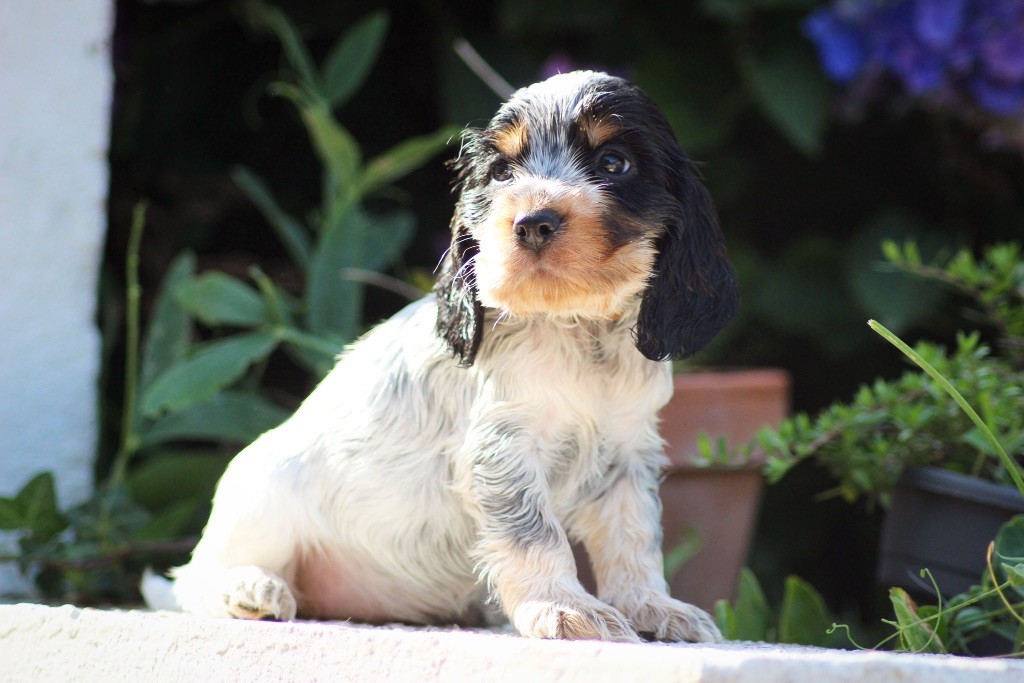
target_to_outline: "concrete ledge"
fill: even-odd
[[[542,681],[576,682],[663,681],[722,683],[818,683],[924,681],[931,683],[1018,683],[1024,679],[1024,662],[870,652],[852,652],[747,643],[732,643],[715,646],[549,641],[527,640],[511,634],[465,630],[398,627],[374,627],[342,623],[306,622],[278,623],[211,620],[164,612],[114,611],[21,604],[0,606],[0,660],[3,664],[2,680],[18,681],[262,681],[473,681],[531,683]]]

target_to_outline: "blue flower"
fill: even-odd
[[[917,38],[925,45],[933,49],[940,50],[950,48],[964,26],[966,0],[915,0],[914,5],[914,28]]]
[[[803,23],[803,33],[816,44],[822,65],[827,75],[839,83],[851,82],[860,72],[866,61],[866,56],[864,42],[860,31],[852,25],[841,20],[828,9],[822,9],[811,14]]]
[[[899,77],[910,94],[922,94],[935,91],[945,83],[945,62],[940,52],[933,50],[918,39],[914,29],[915,11],[914,2],[901,2],[885,9],[873,18],[869,33],[873,53],[879,61]]]
[[[991,113],[1003,116],[1019,115],[1024,112],[1024,83],[1007,83],[981,77],[976,77],[969,82],[969,88],[978,103]]]

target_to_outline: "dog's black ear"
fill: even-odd
[[[717,214],[709,194],[700,181],[695,163],[679,151],[673,155],[672,190],[679,205],[676,218],[667,222],[664,233],[657,239],[658,255],[647,289],[643,295],[636,331],[636,347],[649,359],[658,360],[687,358],[702,348],[730,321],[738,308],[739,297],[734,270],[727,258],[724,239],[718,224]]]
[[[459,359],[461,366],[467,367],[472,365],[482,339],[483,319],[483,310],[477,296],[473,258],[478,247],[460,220],[458,208],[452,222],[452,244],[442,263],[434,289],[438,309],[436,327],[438,335],[445,340],[451,350]]]
[[[466,213],[467,192],[474,186],[473,163],[478,151],[479,138],[475,131],[466,131],[463,135],[463,144],[459,156],[448,164],[456,173],[455,189],[461,193],[451,223],[451,246],[439,266],[438,278],[434,288],[437,305],[436,331],[458,358],[460,366],[467,367],[472,365],[482,339],[483,321],[483,308],[477,296],[475,265],[473,261],[479,247],[471,235],[467,224]]]

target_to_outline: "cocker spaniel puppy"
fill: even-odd
[[[443,622],[464,619],[489,597],[524,636],[637,641],[639,632],[661,640],[716,641],[721,635],[706,612],[670,597],[663,574],[658,487],[664,460],[657,415],[672,393],[670,358],[686,357],[704,346],[732,317],[739,299],[713,206],[692,161],[680,150],[664,117],[641,89],[621,79],[590,71],[559,75],[516,92],[484,130],[468,130],[454,162],[459,198],[451,225],[452,239],[433,295],[412,304],[353,344],[292,418],[254,442],[234,459],[218,485],[209,522],[188,564],[174,571],[173,596],[190,613],[255,619],[303,616],[376,622]],[[599,589],[595,598],[579,583],[568,539],[581,540],[592,560]]]

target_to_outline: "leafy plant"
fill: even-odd
[[[926,342],[917,343],[912,352],[957,390],[964,404],[978,406],[980,424],[961,408],[961,403],[927,372],[911,371],[892,381],[878,380],[861,388],[849,403],[835,403],[813,418],[803,413],[759,434],[755,444],[767,454],[766,473],[770,481],[777,481],[799,462],[812,458],[837,478],[838,486],[828,494],[838,494],[851,501],[865,495],[886,505],[897,478],[906,467],[932,465],[1010,485],[1015,484],[1017,466],[999,453],[1002,448],[1013,458],[1024,457],[1024,370],[1017,360],[1022,328],[1024,271],[1018,245],[1000,245],[989,249],[981,262],[963,250],[943,264],[923,265],[912,242],[901,247],[889,242],[882,248],[891,263],[902,269],[955,287],[981,303],[984,314],[1002,334],[1002,347],[1009,350],[1008,357],[995,356],[976,333],[958,335],[957,346],[951,353],[941,346]],[[1001,440],[988,439],[982,426],[1001,436]]]
[[[888,240],[882,244],[883,254],[890,263],[901,270],[924,279],[943,284],[951,289],[972,299],[978,307],[973,316],[994,327],[999,336],[1000,350],[1017,368],[1024,368],[1024,256],[1020,243],[1007,243],[994,245],[985,249],[980,260],[967,250],[961,250],[944,262],[929,264],[923,263],[915,242],[909,242],[901,246]]]
[[[944,602],[936,588],[939,601],[933,605],[919,605],[901,588],[890,588],[889,595],[894,617],[882,621],[893,629],[893,633],[870,648],[890,647],[898,651],[961,654],[974,654],[979,645],[988,652],[998,649],[997,642],[1004,642],[1007,654],[1020,655],[1024,650],[1024,515],[1018,515],[1002,526],[995,540],[989,545],[986,571],[978,584]],[[831,631],[844,631],[852,644],[859,649],[868,649],[856,643],[845,625],[833,624]],[[921,571],[922,579],[931,579],[930,573],[926,569]]]
[[[732,602],[721,600],[716,603],[714,612],[717,625],[726,639],[798,644],[840,648],[847,644],[846,640],[830,628],[834,623],[828,612],[823,599],[816,589],[798,576],[790,576],[786,578],[781,602],[776,610],[771,607],[756,577],[748,567],[741,570],[735,598]]]
[[[387,16],[379,11],[363,19],[337,41],[318,72],[291,22],[277,8],[255,1],[244,4],[251,21],[276,33],[292,70],[272,88],[296,107],[324,169],[322,202],[306,224],[283,211],[262,180],[246,168],[235,169],[234,178],[265,216],[304,279],[299,297],[283,289],[255,267],[250,270],[251,284],[217,271],[196,274],[196,257],[186,252],[171,263],[155,301],[146,339],[142,341],[138,264],[146,207],[136,207],[126,259],[126,371],[119,443],[109,474],[89,501],[63,512],[58,505],[52,472],[36,475],[13,498],[0,498],[0,528],[17,533],[19,553],[0,560],[15,562],[45,595],[81,602],[136,598],[134,574],[154,557],[187,553],[196,540],[184,535],[204,520],[214,484],[227,462],[225,454],[195,444],[243,444],[280,423],[289,413],[259,393],[260,376],[271,354],[280,347],[316,376],[327,373],[336,354],[359,333],[365,282],[391,284],[379,271],[391,265],[410,241],[415,223],[411,213],[402,209],[372,214],[363,201],[434,157],[457,132],[450,127],[403,142],[367,161],[350,133],[334,118],[333,109],[348,101],[363,83],[379,52],[387,26]],[[210,330],[209,339],[196,343],[196,323]]]
[[[895,629],[894,633],[874,646],[874,649],[895,641],[894,649],[912,652],[971,653],[972,644],[984,637],[993,636],[1007,640],[1014,654],[1024,653],[1024,515],[1018,515],[1003,525],[988,550],[986,561],[988,570],[980,583],[943,604],[940,590],[933,584],[939,603],[920,607],[902,588],[890,588],[889,595],[895,619],[882,621]],[[871,327],[919,366],[941,392],[950,398],[974,426],[991,450],[1020,494],[1024,497],[1024,481],[1018,464],[1011,459],[988,423],[974,409],[948,378],[921,354],[875,321],[868,321]],[[741,580],[735,607],[727,603],[721,603],[715,611],[723,631],[745,639],[765,639],[773,636],[771,615],[763,595],[751,574],[745,573]],[[819,633],[822,611],[815,608],[812,595],[810,607],[803,610],[819,626],[806,631],[811,634]],[[847,627],[834,624],[826,632],[830,636],[844,630],[851,643],[858,647]],[[783,621],[780,616],[778,632],[782,641]],[[932,578],[926,568],[921,577]],[[993,556],[998,560],[998,571],[993,562]]]
[[[135,596],[134,581],[128,579],[134,565],[155,556],[180,555],[189,550],[195,539],[180,537],[202,508],[204,499],[190,486],[180,488],[179,495],[156,506],[144,496],[136,495],[137,477],[144,474],[147,467],[163,458],[156,450],[143,468],[129,473],[129,463],[143,446],[156,446],[174,438],[194,438],[198,430],[211,430],[197,413],[176,415],[177,425],[170,429],[164,420],[146,420],[137,412],[137,397],[159,373],[183,352],[188,339],[187,319],[170,296],[171,285],[192,267],[191,257],[180,258],[171,269],[157,301],[144,348],[140,350],[138,260],[145,215],[145,205],[136,206],[126,261],[127,298],[125,398],[120,442],[110,473],[88,501],[62,512],[57,500],[52,472],[37,474],[12,498],[0,498],[0,528],[17,533],[19,553],[0,560],[17,563],[23,574],[31,576],[44,595],[82,602],[110,599],[126,600]],[[268,422],[280,419],[281,410],[261,405],[256,397],[249,397],[237,408],[240,415],[252,408],[261,409]],[[212,485],[204,492],[208,501]],[[259,430],[267,425],[253,425]]]

